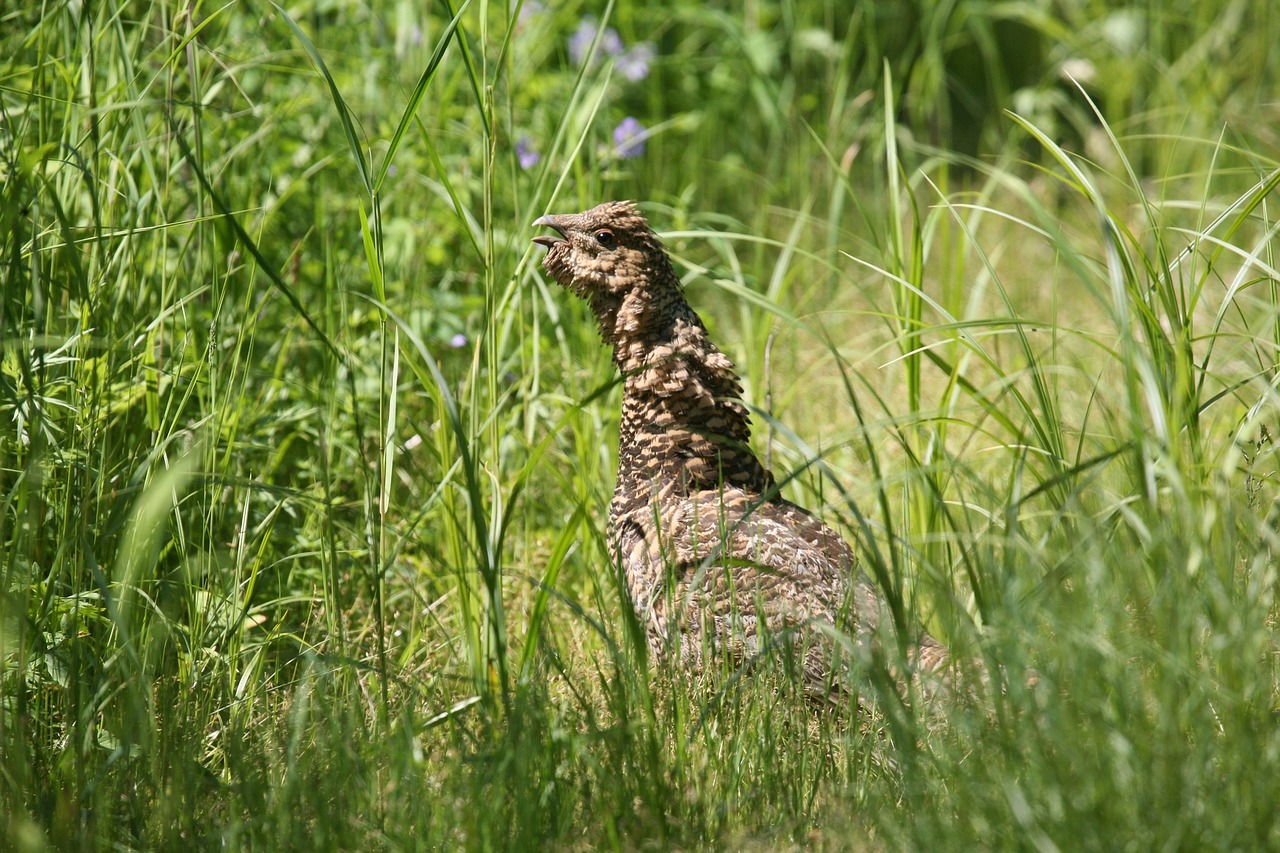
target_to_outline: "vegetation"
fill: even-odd
[[[465,3],[19,3],[0,12],[0,752],[3,849],[853,848],[1256,849],[1280,847],[1275,449],[1280,311],[1276,202],[1280,14],[1249,0],[954,2],[617,5]],[[771,669],[697,682],[646,657],[605,554],[603,522],[613,477],[618,383],[587,315],[538,272],[531,220],[611,198],[640,198],[669,243],[693,301],[746,378],[761,450],[798,497],[857,540],[866,568],[940,638],[1001,674],[980,695],[930,706],[880,679],[872,714],[816,712]]]

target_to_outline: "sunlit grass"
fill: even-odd
[[[602,61],[578,68],[565,55],[581,16],[527,1],[522,20],[502,4],[172,9],[164,3],[6,10],[0,82],[0,325],[0,754],[4,849],[384,849],[600,847],[1261,848],[1277,846],[1275,482],[1277,293],[1273,47],[1279,20],[1262,4],[1189,3],[1179,19],[1158,5],[1063,4],[1058,17],[971,2],[944,18],[929,5],[804,7],[766,2],[744,17],[707,7],[597,9],[589,35]],[[640,199],[674,254],[690,298],[744,377],[758,447],[797,498],[856,541],[866,571],[899,601],[902,638],[922,624],[993,675],[974,695],[931,705],[869,672],[865,708],[814,712],[780,666],[696,677],[648,656],[603,543],[615,458],[618,383],[589,317],[538,272],[528,224],[544,210],[570,211],[621,196]],[[654,43],[649,77],[634,81],[610,57],[610,26],[623,44]],[[1012,22],[1044,60],[1030,77],[990,43]],[[649,128],[644,156],[624,158],[612,132],[629,115]],[[963,106],[947,93],[968,80],[982,96]],[[515,146],[523,137],[541,159],[525,168]]]

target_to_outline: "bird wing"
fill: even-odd
[[[857,568],[853,550],[834,530],[796,505],[783,501],[763,502],[732,486],[719,490],[700,491],[675,501],[659,501],[647,509],[648,518],[631,517],[619,525],[619,546],[633,600],[654,638],[665,646],[680,634],[680,658],[692,663],[708,645],[727,650],[736,658],[751,658],[761,649],[762,629],[776,633],[814,626],[837,628],[862,640],[876,630],[881,615],[877,596]],[[812,658],[806,651],[805,670],[819,680],[830,670],[828,650]]]

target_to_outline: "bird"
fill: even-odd
[[[751,421],[734,363],[713,343],[702,320],[689,303],[665,247],[633,201],[610,201],[576,214],[545,214],[532,224],[554,231],[532,238],[547,250],[541,266],[557,283],[587,303],[623,382],[616,485],[609,508],[607,539],[610,559],[622,569],[626,590],[652,652],[697,673],[718,653],[748,665],[772,647],[798,648],[806,695],[817,701],[833,701],[849,689],[837,636],[854,637],[854,649],[872,650],[887,607],[848,543],[818,516],[781,496],[776,479],[750,447]],[[939,673],[949,659],[948,649],[926,633],[908,648],[907,663],[912,673]]]

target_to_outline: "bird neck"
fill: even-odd
[[[757,494],[772,488],[773,478],[749,449],[750,421],[733,363],[711,341],[702,322],[684,298],[673,273],[668,277],[657,277],[617,298],[603,297],[592,301],[605,341],[613,346],[613,358],[624,378],[624,396],[620,437],[619,489],[628,481],[663,481],[662,486],[673,485],[680,493],[732,484]]]

